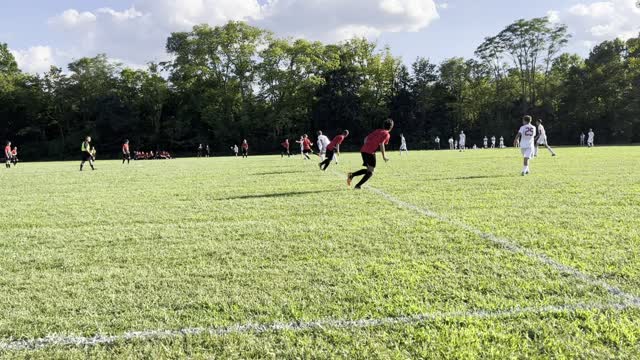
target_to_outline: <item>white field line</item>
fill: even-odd
[[[511,252],[524,255],[557,270],[558,271],[572,276],[588,284],[600,287],[612,294],[635,306],[640,306],[640,297],[626,292],[621,289],[606,282],[584,273],[579,270],[559,262],[542,253],[537,252],[519,245],[507,239],[499,237],[489,233],[486,233],[461,221],[445,217],[436,213],[401,200],[379,189],[366,185],[364,188],[384,198],[394,204],[402,208],[413,211],[424,216],[452,225],[498,245]],[[344,179],[346,175],[340,173],[334,170],[333,173]]]
[[[261,324],[250,323],[225,327],[195,328],[189,328],[178,330],[153,330],[134,332],[128,332],[121,335],[97,335],[92,337],[74,336],[48,336],[43,338],[23,340],[10,340],[0,341],[0,351],[25,351],[43,349],[54,347],[89,347],[131,341],[144,341],[179,338],[187,336],[207,335],[212,336],[221,336],[246,333],[255,334],[284,331],[306,331],[330,329],[352,329],[399,325],[416,325],[445,320],[484,319],[509,318],[530,315],[545,315],[584,311],[600,311],[613,310],[620,311],[638,306],[632,304],[624,303],[610,303],[606,304],[578,304],[572,305],[516,308],[505,310],[487,311],[483,310],[473,311],[447,312],[438,312],[409,316],[391,317],[376,319],[346,320],[332,319],[304,322]]]

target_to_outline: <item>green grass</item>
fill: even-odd
[[[23,164],[0,175],[3,186],[0,228],[0,342],[39,338],[52,334],[70,336],[117,335],[132,331],[219,327],[250,323],[303,322],[331,319],[359,320],[422,314],[461,313],[478,311],[499,312],[517,308],[618,303],[622,300],[598,286],[582,281],[522,254],[516,254],[456,226],[401,207],[372,192],[347,190],[344,180],[334,172],[321,173],[314,162],[276,157],[253,157],[247,160],[232,158],[139,162],[124,167],[118,162],[98,161],[98,171],[78,173],[76,163]],[[637,167],[640,148],[618,147],[587,149],[560,149],[556,159],[543,152],[532,164],[532,176],[520,177],[521,161],[517,150],[454,152],[414,152],[403,158],[394,153],[390,164],[381,164],[370,184],[393,197],[511,241],[640,297],[640,171]],[[453,317],[413,324],[355,328],[191,336],[148,341],[135,340],[91,347],[49,347],[33,351],[4,351],[0,356],[10,358],[154,357],[237,358],[293,357],[300,358],[588,358],[635,357],[640,351],[640,309],[580,310],[481,318]],[[360,168],[359,154],[348,154],[334,170],[341,173]]]

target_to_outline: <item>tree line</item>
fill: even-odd
[[[566,25],[552,23],[546,17],[516,21],[479,45],[472,59],[452,58],[436,64],[421,56],[408,67],[387,48],[365,39],[354,39],[334,45],[300,39],[279,38],[270,32],[239,22],[230,22],[223,26],[198,25],[188,32],[174,32],[167,38],[166,49],[171,61],[148,64],[147,69],[133,69],[111,61],[105,54],[73,61],[66,70],[56,67],[37,75],[21,72],[6,43],[0,45],[0,139],[11,140],[22,148],[22,157],[32,160],[74,158],[85,135],[92,135],[101,154],[117,155],[121,142],[130,138],[134,150],[168,150],[178,153],[193,153],[200,143],[209,144],[214,152],[223,152],[247,138],[254,152],[277,152],[280,142],[320,129],[332,135],[339,129],[349,129],[353,136],[351,146],[358,146],[362,137],[389,116],[397,122],[397,133],[402,132],[413,148],[428,148],[436,135],[445,139],[464,130],[472,145],[485,136],[512,138],[525,112],[543,120],[555,144],[576,144],[580,133],[592,127],[597,130],[599,142],[627,143],[640,141],[640,38],[605,41],[594,47],[586,59],[562,51],[570,38]]]

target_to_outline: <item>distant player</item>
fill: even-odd
[[[95,170],[94,163],[94,155],[92,151],[91,144],[91,140],[92,140],[90,136],[87,136],[85,140],[85,141],[82,142],[81,147],[81,158],[80,171],[83,171],[84,164],[88,161],[92,170]]]
[[[207,144],[205,148],[205,153],[207,158],[210,157],[210,146]]]
[[[364,176],[362,180],[356,185],[355,189],[360,189],[374,174],[376,166],[376,153],[379,148],[381,150],[383,161],[388,162],[389,160],[386,156],[386,150],[385,146],[389,143],[390,137],[390,132],[393,128],[394,124],[393,120],[389,119],[384,122],[384,128],[376,130],[369,134],[365,139],[365,143],[361,150],[361,154],[363,161],[363,165],[367,168],[356,172],[348,174],[347,182],[348,186],[351,186],[352,181],[355,177]]]
[[[595,135],[595,134],[592,129],[589,129],[587,143],[587,145],[589,148],[594,147]]]
[[[199,158],[203,156],[203,153],[204,149],[203,144],[199,144],[197,151],[197,157]]]
[[[483,148],[486,149],[488,148],[488,140],[489,140],[487,136],[486,135],[483,139]]]
[[[403,134],[400,134],[401,145],[400,146],[400,154],[402,157],[402,153],[405,152],[408,154],[408,149],[407,145],[406,140]]]
[[[532,117],[528,115],[523,118],[523,125],[519,130],[514,140],[514,144],[517,148],[517,144],[519,144],[522,154],[524,158],[524,167],[522,171],[522,176],[526,176],[530,173],[529,166],[530,159],[532,158],[533,152],[535,147],[536,129],[531,123],[532,121]]]
[[[11,161],[14,166],[15,167],[19,161],[18,158],[18,150],[17,146],[12,149],[12,157]]]
[[[495,149],[496,147],[496,138],[497,137],[493,136],[491,138],[491,149]]]
[[[502,149],[506,148],[505,147],[504,138],[502,135],[499,140],[499,147]]]
[[[454,150],[457,150],[459,147],[458,140],[455,140],[454,143]]]
[[[122,148],[122,153],[123,157],[122,164],[126,163],[125,162],[126,160],[127,164],[129,164],[131,159],[131,155],[130,150],[129,141],[128,139],[123,143]]]
[[[450,150],[455,150],[454,144],[454,140],[453,137],[450,137],[448,141]]]
[[[319,165],[320,169],[324,171],[328,168],[332,160],[335,155],[339,154],[340,150],[340,145],[344,142],[345,138],[349,136],[349,131],[345,129],[345,131],[338,135],[327,145],[326,150],[326,157]]]
[[[435,145],[435,150],[439,150],[441,149],[440,144],[441,140],[440,140],[439,136],[436,136],[435,141],[434,139]]]
[[[296,141],[300,144],[301,148],[301,151],[304,158],[304,160],[311,160],[310,156],[308,155],[312,153],[311,146],[311,140],[309,139],[307,134],[304,134],[299,141]]]
[[[4,151],[5,162],[6,166],[7,169],[11,168],[12,156],[11,142],[9,141],[7,141]]]
[[[239,148],[236,143],[235,145],[231,147],[231,149],[232,151],[236,158],[237,157],[239,156]]]
[[[462,130],[459,136],[459,148],[460,152],[461,152],[465,151],[466,147],[466,136]]]
[[[285,139],[285,141],[280,145],[284,148],[281,154],[282,159],[285,155],[285,154],[289,157],[291,157],[289,139]]]
[[[584,133],[585,132],[582,132],[579,137],[579,146],[583,147],[585,146],[586,136]]]
[[[327,148],[331,141],[327,136],[322,133],[322,131],[318,131],[317,145],[319,150],[319,156],[322,162],[323,160],[324,162],[326,156]]]
[[[544,145],[552,155],[553,157],[557,156],[555,152],[553,150],[548,144],[548,139],[546,133],[546,131],[542,123],[542,120],[538,119],[537,122],[537,137],[535,147],[534,157],[538,157],[539,147],[540,145]]]
[[[248,158],[249,149],[249,145],[247,139],[243,140],[241,147],[242,147],[242,157],[244,158]]]

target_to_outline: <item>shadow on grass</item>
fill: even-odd
[[[304,173],[304,171],[276,171],[272,172],[265,172],[249,174],[252,176],[260,176],[279,175],[284,175],[291,174]]]
[[[446,181],[465,180],[489,179],[508,178],[515,177],[512,175],[502,175],[490,176],[486,175],[484,176],[467,176],[461,177],[447,178],[443,178],[429,179],[426,181]]]
[[[313,194],[323,194],[339,192],[338,190],[326,190],[324,191],[311,191],[289,192],[280,193],[262,194],[246,195],[215,199],[215,201],[236,200],[261,199],[284,198],[300,196],[308,195]]]

